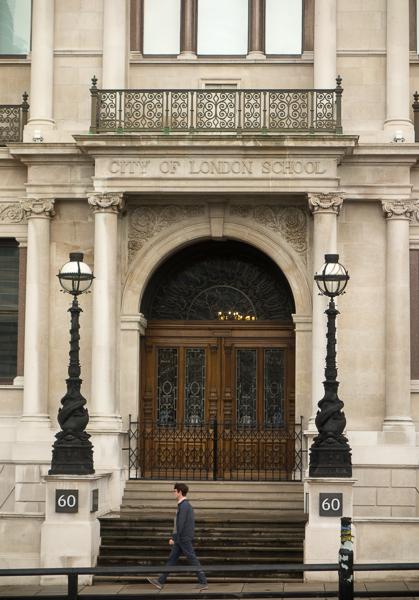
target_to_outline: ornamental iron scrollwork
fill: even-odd
[[[92,118],[91,131],[96,133],[112,131],[204,131],[263,131],[281,132],[286,131],[311,132],[315,131],[341,133],[341,99],[342,89],[339,85],[335,90],[293,89],[166,89],[100,90],[94,85],[91,89],[92,99]]]
[[[20,105],[4,104],[0,104],[0,146],[13,142],[20,142],[23,138],[23,129],[27,122],[29,106],[28,101],[28,94],[25,92],[22,97],[24,99]]]
[[[165,263],[153,276],[143,298],[141,309],[148,319],[189,320],[216,320],[219,313],[237,312],[242,315],[254,316],[257,320],[280,320],[290,322],[294,307],[293,297],[288,283],[282,272],[266,257],[260,253],[250,252],[244,244],[226,242],[221,248],[216,241],[195,246],[180,252]]]
[[[301,481],[305,463],[301,420],[289,428],[267,428],[263,425],[248,427],[239,426],[229,422],[205,421],[196,426],[183,422],[177,422],[174,426],[164,427],[153,421],[143,419],[139,422],[130,419],[129,430],[129,479],[149,478],[160,479],[210,480],[243,481]]]

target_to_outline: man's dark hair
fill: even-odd
[[[174,488],[176,490],[181,493],[185,498],[187,494],[189,489],[187,485],[184,483],[178,482],[180,483],[175,483]]]

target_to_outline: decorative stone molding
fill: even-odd
[[[341,207],[343,203],[343,196],[341,193],[332,192],[328,193],[308,193],[308,202],[310,211],[314,214],[320,212],[331,212],[338,215],[340,211]]]
[[[419,206],[415,206],[413,202],[409,200],[392,200],[388,201],[382,201],[382,208],[386,219],[393,219],[412,220],[415,210],[417,215],[417,213]]]
[[[88,196],[88,204],[92,207],[94,212],[108,212],[119,213],[124,209],[125,205],[125,201],[123,197],[123,192],[106,192],[102,193],[96,192]]]
[[[25,215],[27,219],[37,217],[47,218],[48,217],[52,217],[55,215],[54,206],[54,200],[49,198],[41,199],[43,198],[30,198],[22,200],[21,205]]]
[[[251,218],[265,227],[281,234],[288,243],[299,253],[304,253],[307,249],[307,215],[305,210],[299,207],[291,206],[285,207],[274,205],[265,205],[254,207],[247,205],[230,205],[230,214],[243,218]]]
[[[201,205],[196,206],[187,205],[183,206],[173,205],[155,205],[149,206],[145,205],[133,209],[130,214],[128,241],[128,246],[129,260],[131,260],[147,241],[156,235],[161,231],[177,222],[196,217],[205,213],[205,206]]]
[[[19,223],[23,221],[25,217],[24,210],[21,203],[17,202],[14,203],[0,204],[0,223],[5,224],[10,224]]]

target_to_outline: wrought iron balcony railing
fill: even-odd
[[[338,76],[336,89],[169,89],[147,89],[139,90],[97,89],[97,80],[94,76],[91,89],[92,107],[90,132],[94,133],[117,132],[224,132],[247,133],[267,132],[288,133],[292,132],[315,133],[342,133],[341,116],[342,80]]]
[[[28,94],[25,92],[22,97],[23,99],[22,103],[18,105],[6,104],[0,104],[0,147],[10,142],[18,142],[23,140],[23,129],[27,122],[29,106],[28,101]]]

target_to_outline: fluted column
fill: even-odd
[[[337,253],[337,219],[343,200],[342,195],[335,193],[314,193],[308,195],[309,207],[313,215],[314,222],[313,227],[313,278],[324,262],[325,253]],[[309,423],[309,429],[315,431],[314,419],[318,409],[317,405],[324,394],[323,384],[324,374],[324,364],[326,349],[326,318],[324,312],[327,307],[327,297],[319,295],[317,286],[313,280],[313,305],[312,338],[312,413]]]
[[[383,201],[382,206],[387,223],[386,264],[386,375],[385,390],[386,396],[383,429],[389,431],[410,430],[414,428],[411,416],[410,383],[410,283],[409,260],[409,225],[414,209],[413,204],[408,201]]]
[[[114,430],[120,427],[120,419],[116,393],[117,341],[117,313],[119,293],[118,266],[118,241],[117,237],[118,223],[118,215],[123,207],[124,202],[122,193],[96,193],[90,196],[88,200],[94,211],[94,272],[95,278],[93,286],[92,351],[91,396],[89,411],[90,415],[90,423],[89,428],[94,428]]]
[[[181,0],[181,29],[180,52],[179,58],[190,58],[194,59],[197,58],[197,0]]]
[[[406,141],[414,141],[413,126],[409,117],[411,100],[410,93],[409,70],[409,0],[387,0],[387,52],[386,75],[386,118],[384,126],[391,142],[396,137],[400,138],[400,131]]]
[[[128,21],[127,4],[126,0],[104,0],[103,35],[103,55],[102,88],[107,89],[124,89],[127,85],[128,57],[129,38],[127,25]]]
[[[265,50],[265,0],[250,0],[249,11],[249,50],[247,58],[266,59]]]
[[[31,61],[30,80],[30,118],[27,128],[27,139],[31,142],[34,131],[38,128],[45,141],[46,131],[54,127],[53,106],[53,82],[54,60],[54,0],[33,0],[32,7]]]
[[[314,34],[314,89],[330,89],[335,88],[337,75],[336,68],[336,0],[316,0],[315,5]]]
[[[50,221],[54,213],[54,201],[50,199],[25,199],[22,204],[28,223],[25,323],[24,378],[23,411],[21,421],[49,423],[48,408],[49,351],[50,271]]]

